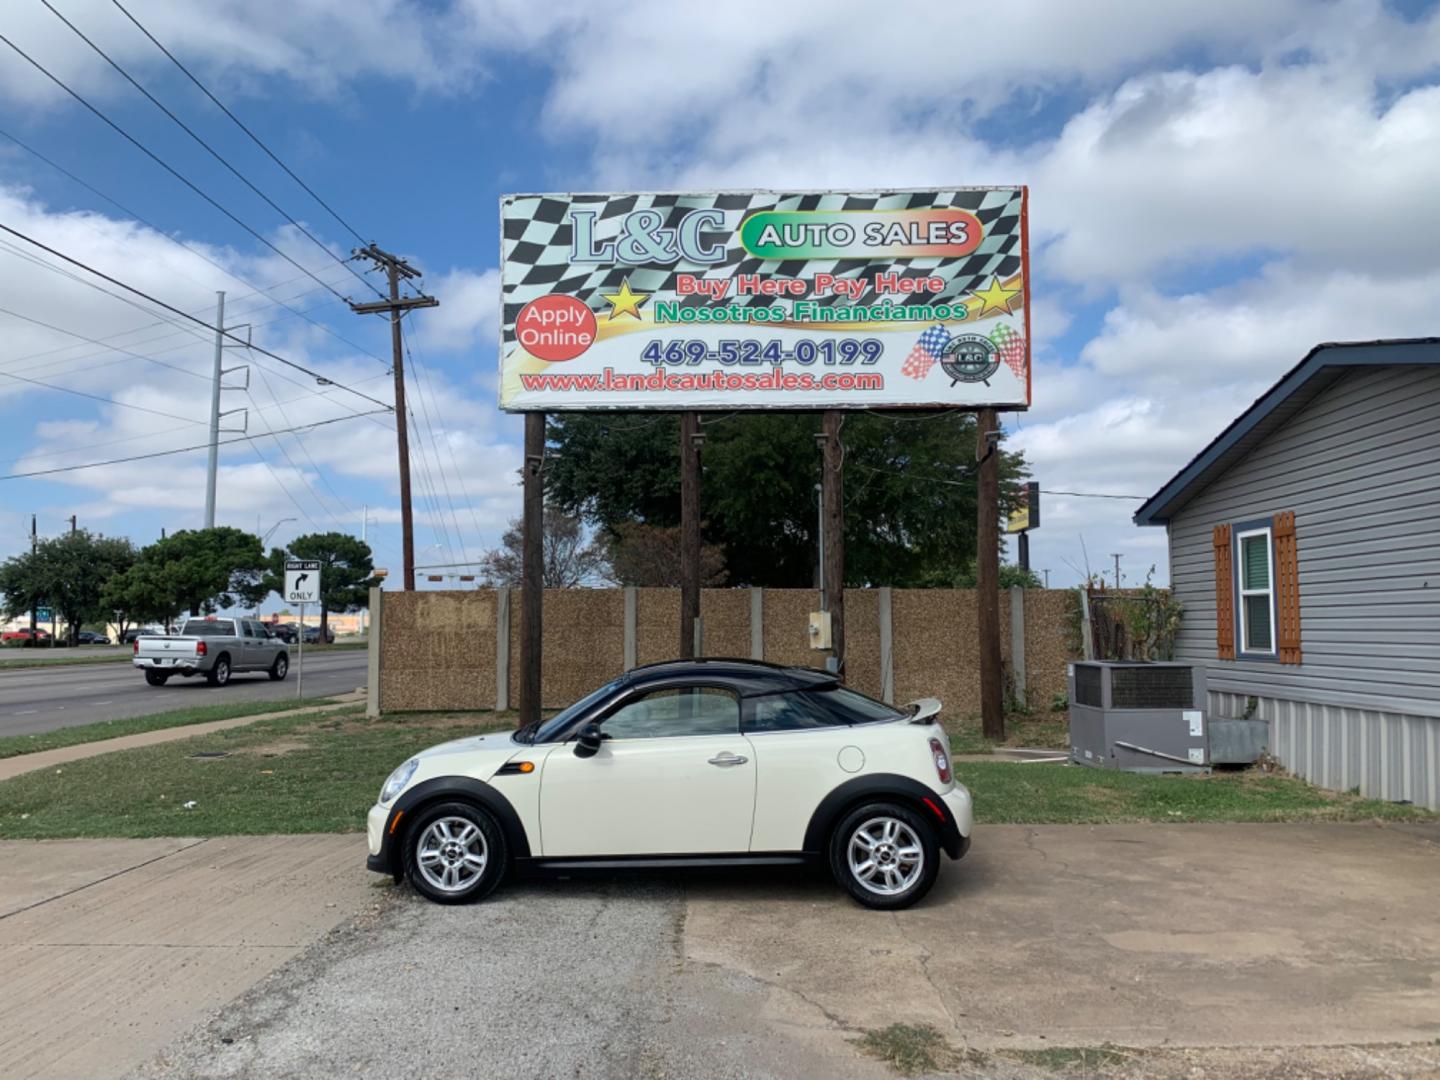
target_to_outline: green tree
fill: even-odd
[[[66,624],[69,643],[73,645],[83,622],[107,615],[102,603],[102,593],[108,580],[126,570],[136,558],[133,546],[128,539],[95,536],[85,530],[77,530],[57,537],[40,541],[33,551],[13,557],[0,566],[0,591],[4,596],[6,615],[13,617],[41,606],[53,607],[60,621]]]
[[[1016,588],[1042,588],[1041,577],[1032,569],[1025,569],[1017,564],[1001,563],[999,567],[999,587],[1003,589]],[[976,588],[976,568],[973,562],[965,572],[957,577],[952,583],[955,588]]]
[[[232,527],[224,526],[207,529],[179,531],[140,550],[134,579],[143,607],[172,616],[186,611],[192,616],[238,605],[255,607],[269,591],[263,580],[265,565],[260,537]]]
[[[183,609],[170,588],[161,564],[141,559],[122,572],[111,576],[102,591],[100,603],[103,610],[116,621],[118,633],[122,636],[131,626],[147,623],[162,623],[168,627]]]
[[[970,566],[976,555],[976,434],[973,414],[949,411],[942,413],[847,413],[844,419],[846,582],[851,585],[932,586],[950,584]],[[705,419],[701,500],[704,540],[723,550],[730,584],[802,588],[814,584],[818,552],[819,414],[756,412]],[[627,522],[670,528],[679,523],[678,420],[672,415],[565,413],[551,416],[547,434],[552,453],[546,464],[547,498],[615,536]],[[1021,455],[999,452],[1003,511],[1016,501],[1026,469]]]
[[[347,533],[327,532],[302,535],[292,541],[288,549],[274,548],[269,555],[263,582],[264,594],[273,591],[284,594],[284,565],[287,559],[315,560],[321,563],[321,640],[328,635],[328,614],[355,611],[367,606],[369,589],[379,584],[380,579],[374,576],[373,555],[369,545]]]

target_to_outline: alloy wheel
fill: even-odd
[[[850,871],[855,880],[867,890],[883,896],[895,896],[910,888],[920,879],[924,866],[924,850],[917,835],[907,823],[894,817],[882,816],[865,820],[851,835],[848,845],[848,862]]]
[[[420,838],[415,855],[417,869],[427,883],[438,890],[449,893],[458,893],[470,888],[484,874],[489,854],[483,831],[474,823],[462,817],[441,817],[430,823]]]

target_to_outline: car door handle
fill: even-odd
[[[748,761],[747,757],[738,755],[728,752],[723,752],[715,757],[709,758],[708,763],[719,767],[730,767],[744,764]]]

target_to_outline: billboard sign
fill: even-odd
[[[1010,511],[1007,518],[1006,532],[1011,534],[1024,532],[1040,527],[1040,494],[1038,482],[1032,481],[1026,484],[1026,501],[1023,505]]]
[[[1030,392],[1027,189],[1010,187],[921,191],[511,195],[502,199],[502,301],[500,404],[506,410],[823,408],[1029,406]]]

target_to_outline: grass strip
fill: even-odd
[[[121,650],[84,654],[61,650],[62,655],[39,650],[37,655],[35,650],[13,650],[17,655],[12,655],[8,652],[0,652],[0,670],[17,670],[92,664],[115,663],[133,660],[133,651],[128,646]]]
[[[385,777],[413,753],[437,743],[483,731],[514,728],[513,716],[410,714],[367,720],[362,706],[316,715],[275,717],[189,739],[106,754],[0,781],[0,837],[13,838],[206,836],[359,831]]]
[[[141,733],[250,715],[261,715],[303,707],[333,704],[333,698],[292,699],[276,701],[250,701],[195,707],[159,713],[74,726],[41,733],[0,737],[0,758],[4,758]]]
[[[515,726],[514,714],[400,714],[370,720],[359,706],[327,714],[270,718],[192,739],[107,754],[0,782],[0,838],[206,836],[250,834],[359,831],[386,775],[409,756],[436,743]],[[1277,822],[1434,820],[1424,809],[1320,790],[1290,776],[1221,772],[1209,777],[1143,775],[1060,766],[957,762],[957,776],[973,790],[979,823]]]

